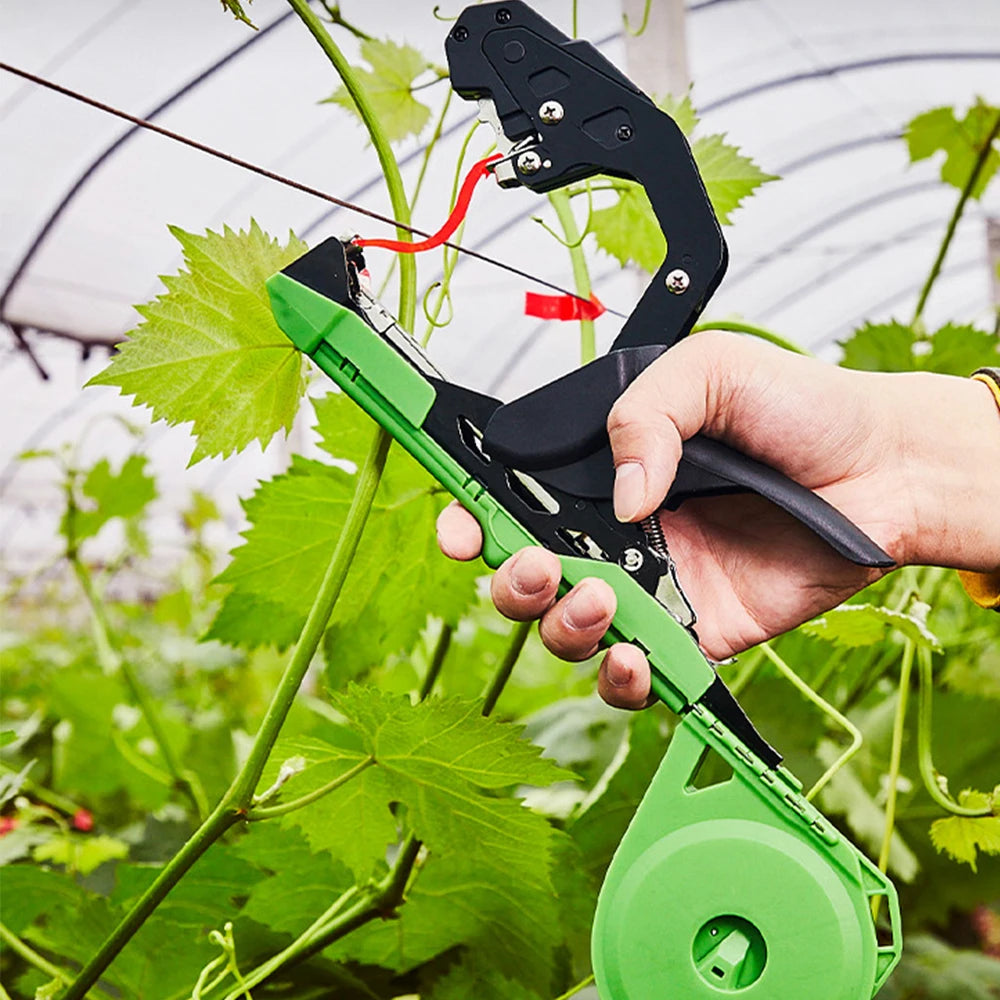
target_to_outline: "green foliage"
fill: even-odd
[[[987,854],[1000,854],[1000,814],[980,817],[953,816],[936,820],[931,826],[930,835],[935,847],[958,861],[967,863],[976,872],[977,851]],[[996,811],[1000,786],[990,795],[970,789],[963,790],[958,797],[959,804],[967,808]]]
[[[1000,151],[996,143],[1000,121],[1000,108],[991,106],[979,99],[960,121],[952,107],[942,107],[923,113],[912,120],[906,128],[905,135],[911,161],[916,162],[928,158],[941,151],[945,154],[941,169],[941,180],[961,190],[968,184],[979,160],[986,154],[980,172],[970,191],[970,197],[979,199],[1000,167]]]
[[[387,655],[413,645],[426,622],[428,612],[454,625],[475,596],[474,579],[483,571],[476,565],[456,567],[437,551],[434,523],[445,499],[434,480],[398,448],[392,451],[361,543],[330,626],[329,669],[334,686],[383,661]],[[252,527],[245,533],[246,543],[235,551],[232,563],[217,579],[231,588],[207,636],[247,647],[271,643],[283,649],[295,640],[337,543],[354,491],[354,476],[341,468],[296,456],[289,471],[265,484],[243,505]],[[315,403],[322,448],[339,462],[359,465],[375,426],[346,396],[332,394]]]
[[[924,645],[935,650],[940,650],[939,641],[927,627],[926,614],[929,609],[924,605],[908,613],[869,604],[850,604],[836,608],[802,626],[803,632],[848,647],[864,646],[882,642],[888,629],[895,629],[919,645]]]
[[[289,431],[305,387],[302,357],[279,329],[271,313],[264,281],[307,249],[293,234],[284,246],[263,232],[253,220],[248,231],[192,234],[171,226],[171,231],[183,248],[186,270],[162,279],[167,291],[152,302],[136,308],[144,320],[123,345],[106,370],[90,380],[89,385],[111,385],[134,397],[134,404],[150,407],[154,418],[173,424],[190,422],[197,441],[190,462],[214,455],[226,456],[257,440],[264,447],[279,430]]]
[[[658,269],[666,254],[666,240],[644,189],[633,182],[614,180],[616,199],[613,205],[592,212],[590,227],[600,248],[624,265],[633,261],[651,274]],[[693,139],[691,149],[713,206],[721,224],[731,224],[731,213],[762,184],[778,178],[763,171],[719,133]],[[659,105],[673,117],[683,132],[690,137],[699,122],[688,95],[679,101],[669,97]]]
[[[250,19],[245,10],[240,0],[220,0],[223,9],[229,11],[235,19],[255,29],[257,28]],[[252,4],[253,0],[247,0],[248,5]]]
[[[108,459],[101,459],[86,473],[80,486],[81,504],[69,506],[63,517],[60,532],[74,545],[98,534],[103,526],[114,518],[128,519],[139,515],[156,496],[155,480],[146,472],[147,461],[143,456],[133,455],[125,460],[118,474],[112,473]]]
[[[433,66],[413,47],[405,44],[400,45],[392,41],[368,38],[361,42],[361,54],[371,69],[356,69],[356,73],[390,141],[399,141],[411,135],[419,135],[429,120],[431,113],[430,108],[415,98],[413,92],[415,81]],[[334,103],[357,115],[357,109],[346,87],[341,85],[324,103]]]
[[[503,720],[481,717],[482,695],[510,647],[511,632],[475,588],[482,567],[449,565],[435,550],[434,519],[445,498],[435,483],[398,449],[391,452],[358,553],[323,639],[323,670],[308,673],[242,822],[206,850],[101,977],[102,989],[138,1000],[181,1000],[219,959],[232,963],[224,983],[201,991],[204,1000],[240,993],[234,967],[247,973],[305,939],[318,920],[330,933],[252,994],[290,997],[546,1000],[587,976],[589,919],[604,870],[663,753],[671,724],[661,710],[614,716],[591,696],[596,665],[556,662],[530,637],[496,707]],[[64,969],[84,964],[199,826],[191,774],[212,804],[226,794],[262,717],[274,712],[281,662],[272,649],[294,644],[338,543],[375,426],[344,397],[334,393],[314,402],[321,459],[300,456],[244,504],[250,528],[213,589],[214,556],[204,531],[219,515],[210,499],[196,495],[182,516],[188,547],[176,569],[149,561],[134,531],[156,489],[143,458],[66,470],[64,534],[80,542],[117,518],[130,532],[122,564],[79,565],[94,579],[97,607],[80,612],[77,580],[65,564],[24,585],[4,637],[0,863],[5,925]],[[875,852],[883,835],[899,663],[906,641],[934,651],[934,761],[955,788],[993,788],[1000,751],[995,702],[1000,696],[1000,618],[971,607],[951,575],[904,570],[850,604],[775,642],[779,653],[862,731],[864,746],[822,791],[820,802],[853,839]],[[283,248],[252,223],[249,232],[196,236],[176,230],[186,261],[98,383],[115,385],[170,423],[192,422],[197,442],[192,460],[230,453],[290,427],[305,389],[302,364],[272,320],[262,282],[305,248],[293,236]],[[973,907],[1000,894],[1000,871],[992,857],[1000,845],[997,818],[945,817],[921,781],[913,712],[906,721],[889,867],[899,878],[908,927],[967,931]],[[839,754],[841,734],[757,653],[719,670],[740,688],[740,701],[798,774],[814,781]],[[894,323],[863,327],[845,346],[846,365],[874,370],[926,370],[963,374],[998,357],[997,336],[956,324],[935,331]],[[993,996],[996,963],[918,935],[885,995],[892,1000]],[[431,112],[412,92],[429,64],[411,47],[367,39],[359,78],[392,140],[421,133]],[[663,237],[641,188],[616,181],[616,204],[592,213],[598,247],[654,271],[664,257]],[[962,122],[937,111],[912,123],[908,139],[915,159],[944,149],[946,181],[966,182],[988,120],[975,108]],[[718,134],[691,143],[721,222],[769,176]],[[367,919],[336,925],[336,914],[396,873],[404,884],[397,898]],[[47,975],[7,953],[0,962],[13,996],[59,990]],[[662,103],[689,137],[699,124],[688,96]],[[417,698],[440,636],[451,640],[431,695]],[[329,100],[354,110],[344,87]],[[976,194],[997,165],[991,152]],[[965,804],[987,803],[988,797],[966,791]],[[122,657],[100,656],[103,637]],[[142,596],[123,597],[138,576]]]
[[[843,344],[843,367],[874,371],[927,371],[966,377],[979,367],[1000,364],[1000,336],[968,325],[947,324],[932,334],[923,334],[913,327],[896,321],[880,324],[865,323]]]

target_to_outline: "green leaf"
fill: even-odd
[[[963,325],[948,323],[930,337],[931,351],[919,358],[919,368],[923,370],[965,377],[981,367],[1000,365],[1000,337],[996,333],[984,331],[969,325]]]
[[[77,871],[83,875],[89,874],[105,862],[124,858],[128,856],[129,846],[123,841],[104,835],[80,836],[69,834],[64,836],[56,837],[34,848],[32,855],[34,860],[38,862],[48,861],[66,866],[70,871]]]
[[[429,991],[420,993],[423,1000],[503,1000],[541,1000],[538,994],[503,976],[487,965],[483,958],[470,954],[464,961],[453,967],[433,984]]]
[[[305,252],[305,245],[291,234],[285,247],[267,235],[252,221],[249,231],[191,234],[172,226],[171,231],[183,247],[186,269],[162,280],[168,290],[146,306],[136,307],[144,319],[106,369],[89,381],[88,385],[111,385],[134,397],[134,405],[150,406],[154,417],[175,424],[190,422],[196,439],[191,464],[212,455],[226,456],[257,440],[264,447],[279,430],[289,431],[305,387],[303,357],[277,326],[270,309],[264,280]]]
[[[103,458],[89,470],[81,486],[85,508],[65,512],[60,530],[70,543],[79,542],[97,535],[103,526],[117,516],[126,519],[138,516],[156,496],[155,480],[146,473],[147,461],[144,456],[132,455],[125,461],[117,474],[112,473],[109,461]]]
[[[756,165],[752,159],[742,154],[737,147],[726,142],[724,135],[716,134],[696,139],[692,145],[692,151],[710,199],[721,224],[726,225],[731,224],[731,213],[762,184],[778,179],[776,175],[767,174]]]
[[[365,928],[328,953],[404,970],[460,942],[487,941],[501,963],[499,971],[529,984],[546,984],[551,974],[551,951],[561,938],[557,893],[550,872],[560,836],[545,820],[499,792],[523,784],[546,785],[568,776],[520,736],[520,728],[481,717],[479,702],[436,698],[416,705],[370,687],[353,685],[333,699],[334,707],[349,720],[353,735],[331,724],[321,740],[300,740],[278,748],[278,758],[293,752],[306,758],[308,767],[285,786],[293,797],[330,780],[368,754],[378,762],[352,781],[314,803],[288,815],[282,823],[301,827],[314,850],[328,850],[363,879],[384,862],[386,842],[397,842],[399,808],[405,809],[405,824],[424,844],[430,855],[400,912],[400,925],[379,924]]]
[[[419,51],[406,44],[401,45],[389,40],[365,39],[361,45],[361,55],[372,69],[356,68],[355,73],[390,141],[399,141],[411,135],[419,135],[430,118],[430,108],[413,97],[413,84],[431,65]],[[346,87],[342,86],[322,103],[335,103],[357,115],[357,109]]]
[[[926,612],[919,609],[913,613],[909,614],[869,604],[843,605],[801,626],[805,633],[849,648],[883,642],[889,629],[895,629],[919,645],[940,651],[940,642],[926,625]]]
[[[947,854],[957,861],[968,863],[975,873],[978,852],[995,855],[1000,854],[1000,815],[979,817],[953,816],[936,820],[930,827],[930,837],[936,849]],[[958,799],[960,805],[975,809],[992,809],[999,789],[991,796],[967,788],[959,794]]]
[[[593,210],[590,227],[596,239],[598,247],[616,259],[623,266],[633,261],[646,271],[652,273],[660,267],[666,254],[666,240],[643,188],[632,182],[615,180],[619,189],[616,203],[609,207]]]
[[[840,343],[843,350],[842,367],[871,371],[911,371],[915,366],[914,346],[917,337],[912,328],[896,321],[883,324],[866,323],[852,334],[848,340]]]
[[[908,934],[902,960],[883,990],[879,994],[880,1000],[973,1000],[995,1000],[1000,994],[1000,962],[993,956],[970,950],[959,950],[928,934]],[[947,911],[939,909],[938,914]]]
[[[690,138],[700,120],[693,106],[690,90],[680,98],[669,95],[657,102],[658,107],[672,117],[685,136]]]
[[[917,162],[943,150],[945,154],[941,169],[941,180],[963,191],[966,187],[977,162],[990,141],[991,147],[970,194],[974,198],[979,199],[1000,166],[1000,153],[996,145],[996,124],[1000,116],[1000,110],[978,100],[960,122],[951,107],[938,108],[917,116],[907,126],[905,137],[912,162]]]
[[[243,7],[241,0],[220,0],[223,9],[228,11],[233,15],[235,19],[257,30],[257,26],[253,24]],[[247,0],[247,4],[252,4],[253,0]]]
[[[277,823],[254,824],[236,846],[235,854],[268,873],[265,878],[257,875],[241,914],[277,931],[298,935],[337,898],[355,883],[346,867],[325,851],[313,852],[301,832],[287,825],[283,829]]]
[[[393,447],[364,533],[331,621],[326,644],[331,685],[335,687],[415,643],[430,613],[454,625],[475,598],[475,580],[483,571],[478,564],[457,565],[443,557],[436,546],[435,519],[445,501],[436,482],[400,449]],[[232,587],[209,630],[207,637],[250,647],[272,643],[283,648],[296,639],[339,538],[354,494],[355,477],[343,469],[296,457],[287,473],[262,485],[244,507],[251,526],[228,568],[216,579]],[[341,463],[359,466],[368,448],[375,424],[345,396],[333,394],[316,403],[322,447]]]
[[[616,754],[603,773],[569,825],[569,832],[582,854],[586,868],[596,877],[602,877],[658,767],[666,748],[666,737],[663,720],[656,711],[635,713]]]

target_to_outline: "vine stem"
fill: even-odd
[[[145,721],[156,744],[174,786],[184,792],[192,803],[198,821],[203,821],[209,811],[207,801],[199,780],[193,772],[183,767],[172,748],[157,706],[128,659],[119,653],[104,603],[97,593],[91,574],[83,562],[75,545],[71,543],[66,554],[90,608],[92,628],[99,663],[103,671],[108,674],[119,673],[124,680]],[[75,504],[71,497],[69,503]]]
[[[862,734],[854,724],[822,697],[791,668],[784,659],[779,656],[769,643],[765,642],[760,647],[762,652],[793,685],[800,693],[848,732],[851,737],[851,743],[820,777],[805,796],[810,802],[838,771],[857,753],[863,742]]]
[[[892,836],[894,832],[903,741],[911,675],[915,651],[915,645],[912,639],[907,639],[905,643],[900,670],[899,693],[893,728],[888,779],[885,827],[878,860],[878,868],[882,873],[887,873]],[[881,896],[875,896],[872,901],[873,919],[877,920],[881,903]]]
[[[567,1000],[577,994],[582,990],[594,982],[595,978],[594,972],[589,975],[556,998],[556,1000]]]
[[[380,162],[395,219],[408,226],[411,220],[410,209],[396,157],[392,151],[390,142],[359,78],[339,47],[327,31],[322,21],[309,5],[308,0],[288,0],[289,5],[304,23],[331,62],[351,97],[368,132]],[[407,332],[413,332],[416,310],[416,262],[411,254],[402,254],[399,261],[400,279],[399,321]],[[396,227],[398,240],[411,240],[409,231]]]
[[[30,965],[47,975],[64,984],[69,982],[70,975],[40,954],[2,923],[0,923],[0,941],[7,947]],[[109,994],[102,990],[97,990],[100,995],[107,998]]]
[[[918,756],[919,768],[923,784],[935,803],[953,815],[967,817],[984,817],[994,815],[990,809],[977,809],[960,805],[950,795],[946,794],[939,783],[939,774],[933,762],[932,751],[932,720],[933,674],[932,651],[926,647],[921,647],[917,654],[919,691],[918,696]]]
[[[503,690],[523,649],[531,629],[531,622],[516,623],[512,631],[511,639],[502,661],[490,683],[484,697],[482,709],[482,714],[485,718],[491,714]]]
[[[549,192],[548,199],[555,212],[564,234],[566,246],[570,256],[574,279],[576,293],[581,299],[590,300],[592,292],[591,282],[584,252],[582,246],[582,237],[572,211],[570,197],[565,190]],[[595,326],[593,320],[580,319],[580,357],[581,365],[588,363],[596,358],[596,347]]]
[[[219,804],[141,896],[64,994],[63,1000],[80,1000],[178,881],[229,828],[247,817],[260,776],[328,623],[360,541],[391,444],[391,436],[379,428],[370,446],[345,523],[313,604],[243,766]],[[323,49],[355,102],[379,158],[396,220],[408,225],[410,214],[399,168],[386,135],[354,71],[306,0],[287,0]],[[400,324],[412,333],[416,307],[416,263],[407,255],[400,265]],[[404,230],[396,230],[400,239],[408,238]]]
[[[422,846],[420,841],[411,834],[404,841],[391,867],[383,878],[362,889],[353,887],[341,896],[294,941],[282,951],[244,976],[245,987],[252,988],[262,982],[281,968],[306,960],[354,930],[378,917],[385,918],[404,901],[405,891]],[[242,987],[227,994],[224,1000],[238,1000],[243,991]]]
[[[371,507],[391,441],[387,433],[381,430],[376,435],[361,473],[353,500],[335,550],[305,624],[255,738],[247,759],[227,793],[206,820],[164,868],[105,941],[65,994],[64,1000],[80,1000],[174,886],[216,840],[235,824],[247,818],[255,789],[272,748],[320,641],[345,580]]]
[[[436,643],[428,669],[419,691],[418,700],[422,702],[428,697],[437,680],[450,647],[455,627],[444,623]]]
[[[774,344],[787,350],[805,356],[812,356],[811,352],[778,334],[766,328],[740,321],[728,320],[714,320],[697,323],[692,329],[692,334],[709,330],[716,330],[741,333],[750,335]]]
[[[256,807],[251,810],[246,818],[250,821],[257,821],[269,819],[285,815],[304,807],[334,791],[348,782],[376,763],[374,756],[368,756],[338,777],[306,794],[288,802],[272,806]]]
[[[911,326],[916,325],[921,318],[929,295],[939,275],[965,207],[988,159],[994,141],[1000,133],[1000,112],[978,155],[968,178],[961,191],[960,196],[948,224],[936,257],[926,280],[920,292],[911,322]]]

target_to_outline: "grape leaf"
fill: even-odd
[[[680,98],[669,95],[657,102],[658,107],[672,118],[686,137],[691,137],[700,120],[693,106],[690,90]]]
[[[765,173],[748,157],[740,153],[738,148],[726,142],[722,133],[696,138],[692,145],[692,151],[710,199],[720,222],[724,225],[732,224],[731,213],[762,184],[778,179],[775,175]]]
[[[96,536],[104,525],[116,517],[129,518],[139,515],[156,496],[155,480],[146,473],[147,461],[144,456],[131,455],[123,464],[118,474],[112,473],[109,461],[103,458],[89,470],[80,487],[87,508],[68,511],[63,515],[60,531],[70,544]]]
[[[326,851],[313,852],[302,833],[286,824],[284,828],[274,823],[253,824],[235,848],[236,855],[268,873],[265,877],[255,879],[241,914],[277,931],[298,935],[341,894],[355,883],[347,869]],[[357,831],[356,836],[365,836],[365,832]]]
[[[551,948],[561,939],[557,894],[551,878],[552,860],[561,836],[544,819],[496,791],[523,784],[546,785],[568,776],[520,736],[520,728],[481,717],[479,702],[437,698],[418,704],[371,688],[353,685],[333,698],[334,707],[349,720],[352,734],[330,722],[321,739],[298,740],[278,747],[278,758],[291,751],[306,758],[307,767],[288,784],[288,795],[297,796],[332,779],[368,754],[377,762],[347,784],[281,821],[302,828],[313,850],[328,850],[363,879],[384,859],[386,843],[398,840],[397,820],[389,806],[395,802],[405,809],[406,823],[430,852],[400,917],[407,930],[378,923],[350,937],[329,954],[406,969],[455,944],[479,938],[502,958],[502,972],[529,984],[548,984]]]
[[[660,267],[666,254],[666,240],[643,188],[634,182],[615,180],[618,196],[615,205],[594,210],[591,215],[590,228],[596,239],[598,247],[616,259],[623,266],[632,261],[651,274]]]
[[[1000,337],[996,333],[984,331],[969,325],[963,325],[948,323],[934,333],[930,339],[931,350],[918,358],[919,369],[966,377],[980,367],[1000,365]]]
[[[658,767],[666,747],[663,719],[654,710],[635,714],[629,728],[623,736],[617,753],[580,807],[567,829],[582,854],[584,865],[596,878],[603,875]]]
[[[241,0],[220,0],[223,9],[229,11],[235,19],[257,30],[257,26],[253,24],[242,5]],[[252,4],[253,0],[247,0],[247,4]]]
[[[124,395],[134,395],[134,405],[150,406],[154,417],[175,424],[191,422],[196,441],[190,464],[212,455],[226,456],[257,440],[264,447],[279,430],[289,431],[305,388],[303,357],[278,327],[272,316],[264,280],[306,251],[305,245],[291,234],[285,247],[264,233],[253,220],[248,231],[192,234],[172,226],[171,231],[181,244],[187,269],[162,279],[167,291],[150,303],[136,308],[144,320],[131,334],[109,366],[86,384],[117,386]]]
[[[504,977],[484,964],[482,959],[475,957],[476,952],[471,952],[464,961],[454,966],[444,975],[435,981],[429,990],[420,994],[426,1000],[504,1000],[540,1000],[539,995]]]
[[[866,323],[852,334],[848,340],[840,343],[844,353],[840,365],[849,368],[870,371],[911,371],[915,366],[914,347],[916,336],[912,328],[896,321],[883,324]]]
[[[60,721],[56,728],[53,752],[53,779],[58,791],[77,792],[86,797],[109,797],[122,790],[127,791],[136,805],[151,811],[164,805],[171,790],[131,762],[122,752],[125,746],[131,747],[130,758],[140,755],[134,747],[140,732],[148,736],[145,724],[140,721],[128,732],[124,732],[115,717],[116,707],[129,704],[128,695],[118,678],[96,673],[64,670],[56,673],[49,682],[51,713]]]
[[[355,74],[387,136],[392,141],[399,141],[411,135],[418,136],[430,118],[430,108],[413,97],[413,82],[431,66],[421,53],[411,46],[398,44],[390,40],[366,39],[361,44],[361,55],[372,69],[356,68]],[[321,103],[336,103],[356,115],[358,110],[347,88],[342,86]]]
[[[657,270],[665,258],[668,232],[665,238],[643,188],[634,182],[615,180],[617,199],[613,205],[591,212],[590,231],[594,233],[598,247],[617,259],[623,266],[632,260],[649,273]],[[732,212],[761,185],[777,178],[764,172],[736,147],[726,142],[724,135],[715,134],[695,139],[690,146],[714,209],[722,224],[730,224]],[[661,105],[687,135],[697,125],[698,119],[687,96],[680,101],[668,97]]]
[[[85,836],[67,834],[55,837],[35,847],[32,852],[33,859],[37,862],[49,861],[65,866],[71,871],[77,871],[83,875],[88,875],[105,862],[127,857],[130,848],[125,842],[105,835]]]
[[[980,817],[952,816],[936,820],[930,827],[930,837],[936,849],[947,854],[957,861],[968,863],[973,871],[977,871],[977,860],[978,852],[1000,856],[1000,814]],[[959,804],[970,808],[987,810],[994,808],[994,801],[1000,794],[1000,787],[991,796],[971,789],[963,790],[958,797]]]
[[[879,995],[882,1000],[994,1000],[1000,995],[1000,964],[994,956],[971,950],[960,950],[929,934],[909,935],[901,962]]]
[[[327,644],[332,686],[414,643],[430,612],[449,623],[456,623],[475,596],[474,580],[483,571],[475,564],[456,566],[437,551],[435,521],[444,500],[435,481],[399,448],[391,450],[373,508],[333,616]],[[354,493],[356,477],[340,468],[296,457],[287,473],[262,485],[244,507],[251,526],[230,565],[216,580],[231,587],[206,637],[249,647],[270,643],[284,648],[296,639],[338,541]],[[342,462],[360,464],[375,424],[346,397],[333,394],[316,404],[322,446]]]
[[[869,604],[843,605],[801,626],[803,632],[845,647],[854,647],[878,643],[884,640],[889,629],[895,629],[918,644],[940,652],[940,642],[927,626],[924,614],[917,613],[909,614]]]
[[[979,100],[969,110],[961,121],[956,117],[954,109],[950,107],[937,108],[919,115],[908,124],[905,134],[911,161],[916,162],[930,157],[941,150],[945,153],[941,169],[941,180],[963,191],[980,157],[985,151],[989,141],[991,146],[977,178],[970,191],[971,198],[979,199],[1000,166],[1000,153],[996,145],[996,125],[1000,116],[1000,109],[992,107]]]

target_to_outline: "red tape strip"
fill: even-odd
[[[564,321],[583,320],[594,320],[607,310],[593,293],[589,301],[580,297],[567,295],[551,295],[529,292],[525,292],[525,314],[543,319]]]
[[[501,153],[495,153],[475,163],[463,180],[454,208],[441,228],[431,236],[421,242],[412,242],[393,240],[355,238],[354,242],[356,246],[382,248],[401,253],[418,253],[433,249],[441,245],[451,237],[461,224],[468,210],[476,184],[488,173],[488,166],[496,160],[504,158]]]

